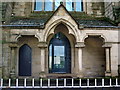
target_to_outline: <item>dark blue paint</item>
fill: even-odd
[[[19,76],[31,76],[31,60],[32,54],[31,56],[32,52],[32,51],[30,47],[26,44],[22,46],[21,46],[19,50]]]
[[[49,47],[51,44],[52,46],[52,69],[48,71],[51,73],[71,73],[71,48],[70,43],[67,37],[63,34],[59,32],[60,33],[55,34],[53,38],[51,39]],[[64,49],[65,53],[64,51],[65,61],[64,68],[53,68],[55,67],[54,64],[54,52],[55,54],[54,49],[55,46],[64,46],[65,51]]]

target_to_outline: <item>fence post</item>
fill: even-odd
[[[1,89],[3,86],[3,79],[1,77]]]
[[[58,87],[58,77],[56,80],[56,87]]]
[[[79,79],[79,85],[81,88],[81,79]]]
[[[40,87],[42,87],[42,77],[40,80]]]
[[[74,79],[72,77],[72,88],[74,85]]]
[[[50,79],[48,79],[48,87],[50,87]]]
[[[66,87],[66,77],[64,80],[64,87]]]
[[[87,86],[89,86],[89,79],[87,79]]]
[[[104,79],[102,79],[102,86],[104,86]]]
[[[95,88],[97,85],[97,79],[95,79]]]
[[[9,85],[7,86],[11,87],[11,79],[9,79]]]
[[[116,77],[116,86],[118,86],[118,79]]]
[[[111,77],[110,79],[110,87],[111,85]]]
[[[26,89],[26,78],[24,78],[24,86]]]
[[[18,77],[16,80],[16,87],[18,87]]]
[[[32,80],[32,86],[34,89],[34,77]]]

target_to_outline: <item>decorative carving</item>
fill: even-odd
[[[39,36],[39,35],[36,34],[35,36],[39,41],[40,43],[41,40]]]
[[[23,37],[19,34],[15,39],[16,43],[20,37]]]
[[[18,47],[17,43],[11,43],[10,42],[9,47],[13,48],[17,48]]]

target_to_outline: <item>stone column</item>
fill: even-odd
[[[2,72],[3,60],[2,53],[3,55],[2,49],[3,51],[2,44],[2,39],[3,41],[2,36],[3,32],[2,31],[2,27],[0,27],[0,78],[2,78]],[[2,16],[2,10],[0,8],[0,20],[2,20],[1,14]],[[1,21],[0,24],[1,25],[2,25]],[[1,4],[2,6],[2,3]]]
[[[41,71],[44,72],[45,70],[45,48],[41,48]]]
[[[44,42],[40,42],[38,45],[38,46],[40,49],[40,56],[41,66],[41,70],[40,74],[44,74],[45,72],[45,49],[47,48],[47,44]],[[43,77],[43,76],[42,75],[42,77]]]
[[[110,53],[109,55],[110,51],[109,48],[105,48],[106,56],[106,72],[110,72]]]
[[[85,47],[84,42],[76,42],[78,43],[74,46],[76,47],[78,52],[77,51],[78,56],[77,61],[78,59],[78,75],[76,76],[81,77],[83,76],[82,69],[82,48]]]
[[[111,66],[110,62],[111,58],[110,57],[110,49],[112,45],[108,43],[106,43],[102,46],[105,47],[106,60],[106,67],[105,76],[111,76],[111,71],[110,64]]]
[[[11,59],[9,65],[10,63],[10,77],[14,77],[15,76],[15,72],[16,62],[15,64],[16,60],[16,54],[15,56],[16,52],[17,44],[16,43],[12,43],[10,44],[11,52]]]

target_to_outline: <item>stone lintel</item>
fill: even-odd
[[[9,47],[13,48],[17,48],[18,47],[17,43],[11,43],[10,42]]]
[[[112,47],[112,43],[106,42],[105,43],[102,47],[104,47],[108,48]]]
[[[84,48],[85,46],[84,42],[77,42],[75,46],[77,48]]]
[[[39,44],[37,46],[40,48],[47,48],[48,44],[47,46],[46,42],[39,42]]]

